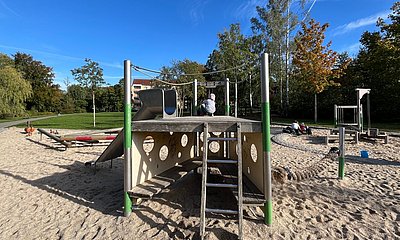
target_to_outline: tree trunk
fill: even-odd
[[[92,95],[93,109],[93,127],[97,126],[95,124],[95,96],[94,91],[92,91]]]
[[[314,123],[317,123],[317,95],[315,92],[314,97]]]
[[[285,64],[286,82],[286,112],[285,116],[288,116],[289,108],[289,67],[290,49],[290,17],[289,19],[290,13],[290,8],[291,2],[290,0],[286,3],[288,4],[287,9],[287,19],[286,38],[286,53]]]

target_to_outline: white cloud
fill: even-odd
[[[190,4],[189,15],[192,22],[195,26],[203,22],[204,18],[204,11],[206,4],[207,6],[208,1],[202,0],[197,0],[195,1],[190,1]]]
[[[60,59],[74,61],[83,60],[83,58],[74,57],[70,56],[57,54],[49,52],[37,50],[24,48],[0,44],[0,48],[10,49],[18,51],[20,51],[28,53],[34,53],[43,55],[50,56]]]
[[[361,45],[358,41],[357,43],[354,43],[350,45],[346,46],[339,51],[340,52],[346,52],[351,56],[355,56],[359,52]]]
[[[43,51],[31,49],[23,48],[12,46],[4,45],[0,44],[0,48],[11,49],[17,51],[21,51],[27,53],[33,53],[42,55],[66,61],[84,61],[85,58],[78,57],[65,55],[59,54]],[[100,66],[104,66],[112,68],[123,69],[123,67],[122,63],[111,63],[99,61],[92,59],[94,61],[98,62]]]
[[[370,25],[375,24],[378,18],[383,18],[385,19],[390,13],[390,11],[383,11],[367,17],[356,20],[338,27],[333,30],[333,36],[341,35],[351,31],[355,29],[361,28]]]
[[[121,64],[123,63],[109,63],[100,61],[99,63],[100,67],[102,65],[108,67],[120,69],[124,69],[123,65]]]
[[[239,19],[249,19],[257,16],[256,6],[263,6],[265,5],[265,1],[261,0],[249,0],[251,1],[246,1],[239,5],[237,9],[235,11],[235,16]]]
[[[2,7],[2,8],[6,9],[7,12],[11,13],[16,16],[19,17],[21,17],[17,12],[12,9],[6,4],[1,0],[0,0],[0,4]],[[2,14],[3,16],[5,15],[3,14]]]
[[[123,75],[119,76],[110,76],[104,75],[103,78],[108,79],[121,79],[125,77]]]

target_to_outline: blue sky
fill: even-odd
[[[173,60],[182,60],[186,58],[202,63],[206,63],[208,55],[217,47],[217,34],[228,28],[231,23],[240,23],[244,34],[250,35],[250,18],[256,15],[255,6],[265,4],[267,0],[149,0],[145,1],[123,0],[108,1],[102,0],[72,0],[66,1],[44,0],[29,1],[25,0],[0,0],[0,52],[11,55],[18,51],[30,54],[36,59],[53,68],[56,76],[55,82],[63,86],[63,82],[67,77],[74,83],[70,70],[82,66],[86,57],[98,62],[103,69],[105,81],[113,86],[123,75],[123,59],[129,59],[136,65],[158,70],[163,66],[170,65]],[[358,51],[360,35],[367,30],[376,30],[375,22],[378,17],[387,17],[395,0],[317,0],[313,6],[310,13],[318,22],[331,24],[326,33],[326,40],[332,41],[332,49],[342,52],[347,50],[352,56]],[[145,78],[147,77],[134,72],[134,78]],[[298,4],[294,3],[292,7],[295,12],[299,10]],[[312,6],[313,0],[309,0],[306,7]]]

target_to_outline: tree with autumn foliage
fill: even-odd
[[[293,73],[301,90],[314,95],[314,121],[317,122],[317,95],[325,90],[328,86],[339,86],[339,83],[335,82],[336,79],[343,75],[343,70],[347,68],[349,61],[345,61],[338,65],[338,54],[334,51],[330,49],[331,41],[325,45],[324,44],[325,35],[324,34],[329,25],[327,23],[322,25],[322,26],[312,18],[308,23],[308,25],[302,22],[302,31],[299,32],[295,40],[296,48],[293,59],[294,71]]]

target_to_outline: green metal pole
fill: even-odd
[[[262,130],[263,152],[264,178],[264,193],[266,200],[264,207],[264,220],[266,224],[271,225],[272,223],[272,211],[273,213],[272,204],[272,192],[271,169],[271,158],[270,154],[271,150],[271,145],[270,122],[270,114],[269,91],[269,69],[268,54],[264,52],[262,56],[261,73],[261,81],[262,87],[261,91],[262,101]]]
[[[339,130],[339,148],[340,152],[339,161],[339,167],[338,176],[340,180],[344,179],[344,175],[345,157],[345,129],[344,127],[340,127]]]
[[[132,200],[127,192],[132,189],[131,176],[132,154],[131,148],[132,146],[132,138],[131,115],[132,111],[131,104],[131,63],[129,60],[125,60],[124,63],[124,216],[127,217],[131,215],[132,209]]]

